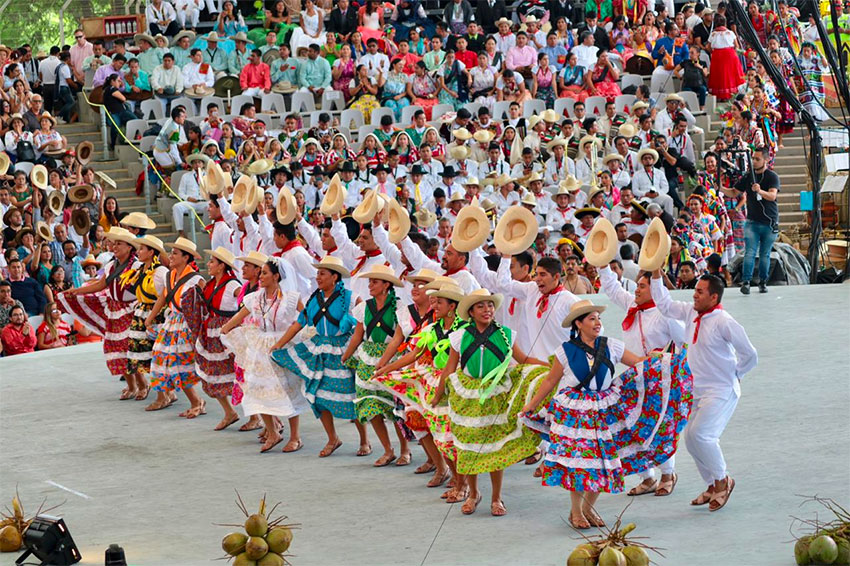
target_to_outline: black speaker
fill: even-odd
[[[47,515],[38,515],[23,534],[23,540],[26,550],[16,561],[17,566],[23,564],[31,554],[41,561],[42,566],[68,566],[81,562],[81,555],[75,544],[63,519]]]

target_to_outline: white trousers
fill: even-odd
[[[262,97],[264,93],[263,87],[250,87],[243,90],[241,94],[248,96],[252,96],[258,98]]]
[[[666,461],[661,464],[658,468],[662,475],[672,475],[675,470],[675,454]],[[655,478],[655,469],[651,468],[639,474],[642,481],[648,479]]]
[[[659,92],[670,93],[674,92],[675,89],[673,81],[673,71],[665,69],[663,66],[657,66],[654,70],[651,76],[650,91],[653,93]]]
[[[184,219],[185,215],[193,210],[203,217],[204,212],[207,210],[208,204],[206,201],[195,202],[182,201],[175,204],[172,210],[173,220],[173,225],[175,230],[180,231],[184,229]]]
[[[719,442],[721,436],[736,408],[739,398],[738,391],[732,390],[727,398],[715,397],[694,398],[690,419],[684,433],[686,448],[694,459],[698,470],[705,484],[710,486],[716,481],[724,480],[727,475],[727,468]]]
[[[187,20],[189,23],[189,27],[196,28],[199,22],[200,8],[193,5],[189,5],[184,9],[177,9],[177,18],[178,22],[182,28],[187,28]]]
[[[154,155],[155,162],[164,167],[175,167],[182,163],[182,158],[176,144],[170,144],[169,151],[165,152],[154,149]]]

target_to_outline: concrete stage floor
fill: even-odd
[[[570,496],[562,490],[542,487],[531,475],[533,467],[516,465],[507,470],[504,497],[509,515],[496,519],[489,514],[489,479],[481,478],[484,500],[475,515],[467,517],[437,498],[441,490],[425,488],[426,476],[414,476],[413,469],[425,459],[415,445],[413,466],[372,469],[373,457],[355,458],[356,431],[350,424],[340,424],[344,446],[328,460],[316,456],[326,440],[319,423],[307,414],[302,420],[304,449],[294,454],[271,453],[260,455],[255,433],[212,432],[221,415],[218,406],[208,402],[209,414],[190,422],[176,417],[186,406],[185,398],[169,410],[146,414],[143,402],[117,401],[121,385],[108,375],[98,344],[0,360],[0,500],[8,505],[16,485],[31,512],[45,496],[52,504],[68,501],[59,509],[88,564],[103,564],[103,551],[111,542],[124,546],[129,565],[206,565],[221,555],[220,540],[230,529],[212,524],[240,522],[234,489],[254,508],[265,491],[292,520],[303,524],[291,547],[294,565],[562,565],[579,537],[565,522]],[[717,514],[687,505],[704,487],[684,446],[678,456],[679,485],[672,497],[636,497],[625,518],[638,524],[636,535],[651,537],[649,543],[665,549],[666,558],[654,557],[664,566],[749,566],[793,564],[789,514],[812,516],[816,507],[799,508],[800,494],[832,497],[846,506],[850,498],[850,383],[848,365],[850,338],[850,286],[770,287],[770,294],[745,297],[732,288],[723,304],[746,328],[760,355],[760,365],[744,379],[741,403],[723,438],[723,447],[737,486],[728,506]],[[609,522],[633,499],[622,495],[600,497],[599,511]],[[623,313],[614,307],[603,315],[609,335],[618,336]],[[3,554],[0,565],[12,565],[16,554]]]

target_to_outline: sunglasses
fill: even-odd
[[[75,36],[75,40],[76,39],[78,40],[83,38],[83,36],[81,35],[79,36]]]

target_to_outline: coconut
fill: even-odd
[[[273,527],[268,533],[266,537],[266,541],[268,544],[269,551],[273,553],[282,554],[287,551],[290,546],[293,539],[293,534],[289,527]]]
[[[245,523],[245,529],[248,535],[252,537],[262,537],[266,535],[268,530],[268,524],[264,515],[260,514],[254,514],[249,516]]]
[[[236,556],[245,551],[245,545],[249,538],[244,533],[238,532],[234,532],[225,536],[222,541],[222,549],[231,556]]]
[[[838,537],[835,537],[835,541],[837,545],[838,549],[838,556],[834,564],[836,565],[845,566],[850,565],[850,542],[846,539]]]
[[[836,560],[838,556],[838,548],[834,540],[830,537],[826,535],[822,535],[813,539],[809,547],[809,554],[812,562],[826,564],[833,564]]]
[[[567,566],[596,566],[596,561],[593,555],[585,548],[577,548],[568,556]]]
[[[805,536],[797,540],[794,549],[795,558],[797,566],[807,566],[812,563],[809,554],[809,548],[812,538],[811,536]]]
[[[261,559],[257,562],[257,566],[284,566],[285,562],[283,558],[280,554],[269,552]]]
[[[598,566],[627,566],[627,562],[626,558],[622,552],[612,547],[606,547],[599,556]]]
[[[257,562],[249,558],[246,553],[242,553],[236,556],[231,566],[257,566]]]
[[[643,548],[635,546],[627,546],[623,548],[622,552],[627,561],[627,566],[649,566],[650,562],[649,556]]]
[[[267,554],[269,549],[266,540],[261,537],[251,537],[245,545],[245,552],[251,560],[258,560]]]
[[[8,525],[0,529],[0,552],[16,552],[22,547],[22,538],[21,534],[15,526],[11,525]]]

